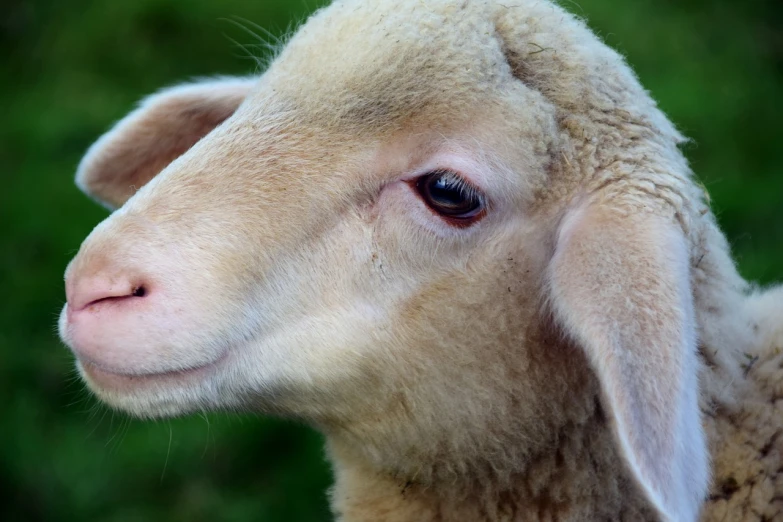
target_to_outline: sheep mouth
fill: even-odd
[[[130,372],[108,367],[96,361],[81,357],[77,358],[77,366],[81,375],[90,387],[108,391],[129,391],[151,385],[170,384],[176,386],[190,380],[204,378],[207,374],[212,372],[226,360],[229,351],[225,352],[213,360],[206,363],[180,369],[166,370],[155,372]]]

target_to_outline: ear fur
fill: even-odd
[[[696,342],[693,306],[689,280],[689,255],[684,236],[673,221],[648,213],[627,214],[598,204],[571,210],[562,222],[550,271],[550,298],[559,321],[583,348],[600,383],[603,401],[617,444],[631,474],[664,520],[690,522],[696,520],[708,486],[708,458],[698,405]]]
[[[138,108],[121,120],[90,147],[77,169],[76,184],[84,192],[111,209],[119,207],[139,189],[168,165],[235,112],[256,81],[252,78],[220,78],[178,86],[164,90],[145,99]]]

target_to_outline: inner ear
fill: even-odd
[[[254,78],[223,78],[182,85],[164,90],[145,99],[138,108],[124,118],[92,145],[77,168],[76,183],[84,192],[111,209],[119,207],[163,169],[232,115],[247,96],[255,82]]]

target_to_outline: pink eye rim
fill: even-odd
[[[449,169],[434,169],[407,182],[431,212],[452,226],[460,228],[468,227],[482,219],[487,214],[487,204],[485,195],[477,188],[456,172]]]

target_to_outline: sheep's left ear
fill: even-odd
[[[173,161],[233,114],[244,100],[257,81],[252,78],[235,78],[227,77],[195,82],[165,89],[145,99],[138,108],[130,113],[93,144],[83,158],[77,170],[76,183],[84,192],[111,209],[119,208],[136,192]]]
[[[692,298],[689,280],[690,267],[688,250],[682,231],[672,220],[648,213],[628,213],[597,205],[576,208],[567,214],[560,227],[556,249],[550,268],[550,297],[558,320],[584,350],[600,384],[603,403],[621,455],[630,473],[664,520],[688,522],[696,520],[708,486],[708,459],[698,403],[696,339]]]

